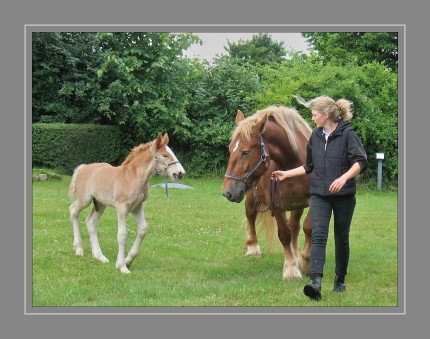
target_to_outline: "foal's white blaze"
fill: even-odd
[[[234,152],[237,150],[240,143],[240,141],[239,139],[236,143],[234,148],[233,151]]]
[[[183,172],[181,173],[185,174],[185,171],[183,167],[171,149],[170,150],[169,146],[166,146],[166,149],[169,154],[170,154],[174,161],[178,161],[175,165],[177,170],[177,172]]]

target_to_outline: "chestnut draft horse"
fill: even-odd
[[[77,167],[72,177],[69,189],[69,197],[76,200],[69,207],[74,234],[74,247],[76,255],[83,256],[83,250],[79,227],[79,213],[93,202],[94,206],[86,219],[86,224],[89,235],[93,257],[104,263],[110,261],[102,254],[97,235],[98,222],[107,205],[116,208],[118,223],[118,232],[117,236],[118,248],[116,267],[121,273],[130,273],[128,268],[138,254],[140,246],[147,232],[147,223],[144,217],[143,202],[148,198],[149,192],[148,180],[155,173],[177,180],[183,179],[185,171],[175,155],[167,145],[169,141],[168,133],[163,136],[159,135],[156,139],[149,143],[140,145],[134,148],[120,166],[114,167],[107,163],[100,163],[84,164]],[[127,228],[126,221],[130,211],[137,221],[137,236],[126,258],[125,256],[125,246],[127,238]]]
[[[277,188],[276,193],[272,189],[271,173],[276,170],[287,170],[305,164],[307,144],[312,131],[309,125],[294,108],[279,106],[270,106],[245,119],[244,113],[237,111],[236,122],[237,126],[233,133],[229,147],[230,156],[223,184],[222,193],[229,201],[239,203],[246,196],[245,206],[247,222],[247,233],[245,239],[247,250],[246,256],[262,256],[256,233],[256,223],[261,221],[268,243],[273,237],[273,232],[276,227],[274,223],[276,219],[278,237],[284,248],[285,256],[283,271],[283,280],[302,279],[302,273],[309,275],[309,262],[311,231],[309,210],[304,220],[303,227],[305,235],[305,243],[300,259],[297,242],[300,226],[300,220],[305,208],[309,206],[310,196],[310,176],[306,175],[287,179],[281,182],[276,182]],[[272,200],[277,193],[278,203],[274,204]],[[286,211],[290,211],[290,216],[288,220]]]

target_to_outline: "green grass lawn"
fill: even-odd
[[[282,280],[283,250],[278,240],[270,253],[266,250],[264,235],[259,235],[263,254],[261,258],[246,258],[243,241],[245,233],[244,215],[244,204],[229,203],[221,194],[222,179],[184,179],[182,183],[193,187],[193,189],[169,189],[169,198],[163,188],[151,188],[149,197],[143,206],[149,229],[138,256],[131,267],[131,275],[124,275],[115,269],[117,250],[117,221],[114,209],[108,208],[101,219],[98,233],[102,251],[111,262],[103,264],[93,259],[84,220],[89,212],[89,207],[81,215],[81,231],[85,254],[84,258],[75,256],[73,248],[73,233],[68,211],[70,203],[67,194],[70,177],[64,175],[62,180],[36,181],[32,183],[32,224],[27,226],[32,235],[32,243],[27,245],[32,254],[32,261],[26,261],[32,272],[32,307],[62,306],[145,307],[200,306],[240,307],[245,306],[268,307],[296,307],[307,306],[330,307],[398,307],[398,239],[397,192],[358,192],[357,205],[351,229],[351,251],[349,273],[347,277],[347,292],[333,294],[334,261],[333,234],[331,230],[327,248],[327,256],[322,289],[323,299],[316,303],[303,295],[302,290],[308,279],[287,282]],[[133,218],[129,216],[129,236],[126,249],[130,248],[136,233],[136,225]],[[161,183],[163,179],[155,175],[149,184]],[[302,232],[299,239],[302,247],[304,237]]]

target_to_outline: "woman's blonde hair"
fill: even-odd
[[[340,120],[349,121],[353,117],[352,108],[352,102],[348,100],[344,99],[340,99],[335,101],[331,98],[327,96],[321,96],[313,99],[307,102],[300,97],[296,96],[295,97],[299,103],[308,108],[327,113],[332,120],[336,122]]]

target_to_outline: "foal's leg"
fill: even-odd
[[[292,237],[291,230],[288,224],[286,213],[282,211],[276,211],[275,216],[278,227],[278,236],[284,248],[285,257],[283,271],[283,279],[286,280],[301,279],[302,277],[301,273],[299,269],[297,261],[295,259],[294,254],[292,248]]]
[[[248,194],[246,199],[246,203],[245,208],[246,208],[247,228],[247,232],[245,238],[245,244],[247,248],[246,256],[261,256],[262,254],[260,247],[258,244],[258,240],[256,232],[256,224],[257,208],[254,208],[254,199],[252,194]]]
[[[303,273],[307,275],[311,274],[310,273],[310,258],[311,236],[311,226],[310,211],[309,209],[303,223],[303,230],[305,234],[305,240],[303,249],[301,255],[302,259],[300,262],[300,268]]]
[[[144,217],[144,215],[143,206],[142,206],[131,212],[134,216],[137,223],[137,235],[132,247],[129,252],[125,260],[126,266],[129,267],[138,254],[141,244],[147,232],[147,223]]]
[[[73,244],[75,252],[75,254],[79,256],[83,256],[84,254],[83,248],[82,245],[82,241],[79,228],[79,216],[80,212],[84,207],[80,207],[79,204],[78,200],[77,200],[71,204],[69,208],[70,216],[71,221],[73,226],[73,231],[74,237]]]
[[[107,206],[102,204],[98,202],[97,204],[98,208],[97,212],[94,206],[91,212],[88,216],[86,220],[86,224],[89,235],[93,257],[100,261],[100,262],[105,263],[109,262],[108,258],[105,257],[102,252],[99,243],[97,234],[98,224],[100,218]]]
[[[127,216],[129,211],[127,207],[122,205],[116,207],[117,211],[118,223],[118,232],[117,236],[118,246],[118,254],[116,264],[116,268],[122,273],[128,274],[130,272],[127,267],[125,261],[125,246],[127,238],[127,226],[126,222],[127,220]]]

